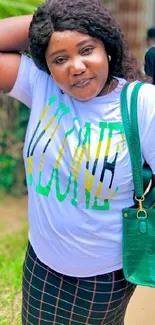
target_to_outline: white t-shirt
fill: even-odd
[[[38,69],[30,58],[22,56],[21,64],[16,82],[10,94],[31,108],[31,112],[25,140],[24,157],[28,190],[28,200],[29,238],[34,250],[41,261],[56,271],[71,276],[86,277],[110,272],[122,268],[122,208],[133,205],[133,184],[130,159],[124,133],[120,108],[120,93],[125,80],[119,79],[118,87],[108,95],[97,97],[85,102],[81,102],[61,92],[59,88],[51,77]],[[146,84],[140,89],[139,104],[139,126],[143,156],[150,165],[155,175],[155,89],[153,85]],[[129,91],[129,99],[132,88],[135,83],[131,83]]]

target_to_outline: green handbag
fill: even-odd
[[[152,184],[152,172],[148,165],[142,166],[142,159],[138,126],[137,107],[137,102],[139,89],[143,86],[143,83],[138,82],[134,87],[131,96],[130,105],[130,109],[128,112],[128,106],[127,95],[129,84],[126,84],[121,93],[121,110],[124,128],[127,142],[129,150],[132,168],[134,187],[134,197],[135,205],[132,207],[124,208],[122,212],[123,218],[123,269],[125,278],[131,283],[144,286],[155,287],[155,188]]]

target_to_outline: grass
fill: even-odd
[[[11,235],[5,234],[0,240],[0,325],[21,325],[21,295],[22,267],[24,259],[26,249],[27,241],[27,226],[24,226],[20,232],[16,232]]]

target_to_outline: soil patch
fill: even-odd
[[[25,223],[27,219],[27,196],[22,196],[24,197],[13,198],[15,197],[8,197],[0,198],[0,230],[1,228],[0,234],[0,238],[1,238],[7,234],[20,231],[21,228],[22,230],[23,224],[24,223]]]

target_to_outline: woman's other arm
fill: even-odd
[[[16,80],[20,63],[21,58],[19,52],[24,51],[22,50],[28,49],[29,44],[29,40],[28,36],[30,23],[32,19],[32,15],[27,15],[25,16],[21,16],[8,18],[0,20],[0,90],[6,92],[10,92],[13,87]]]

